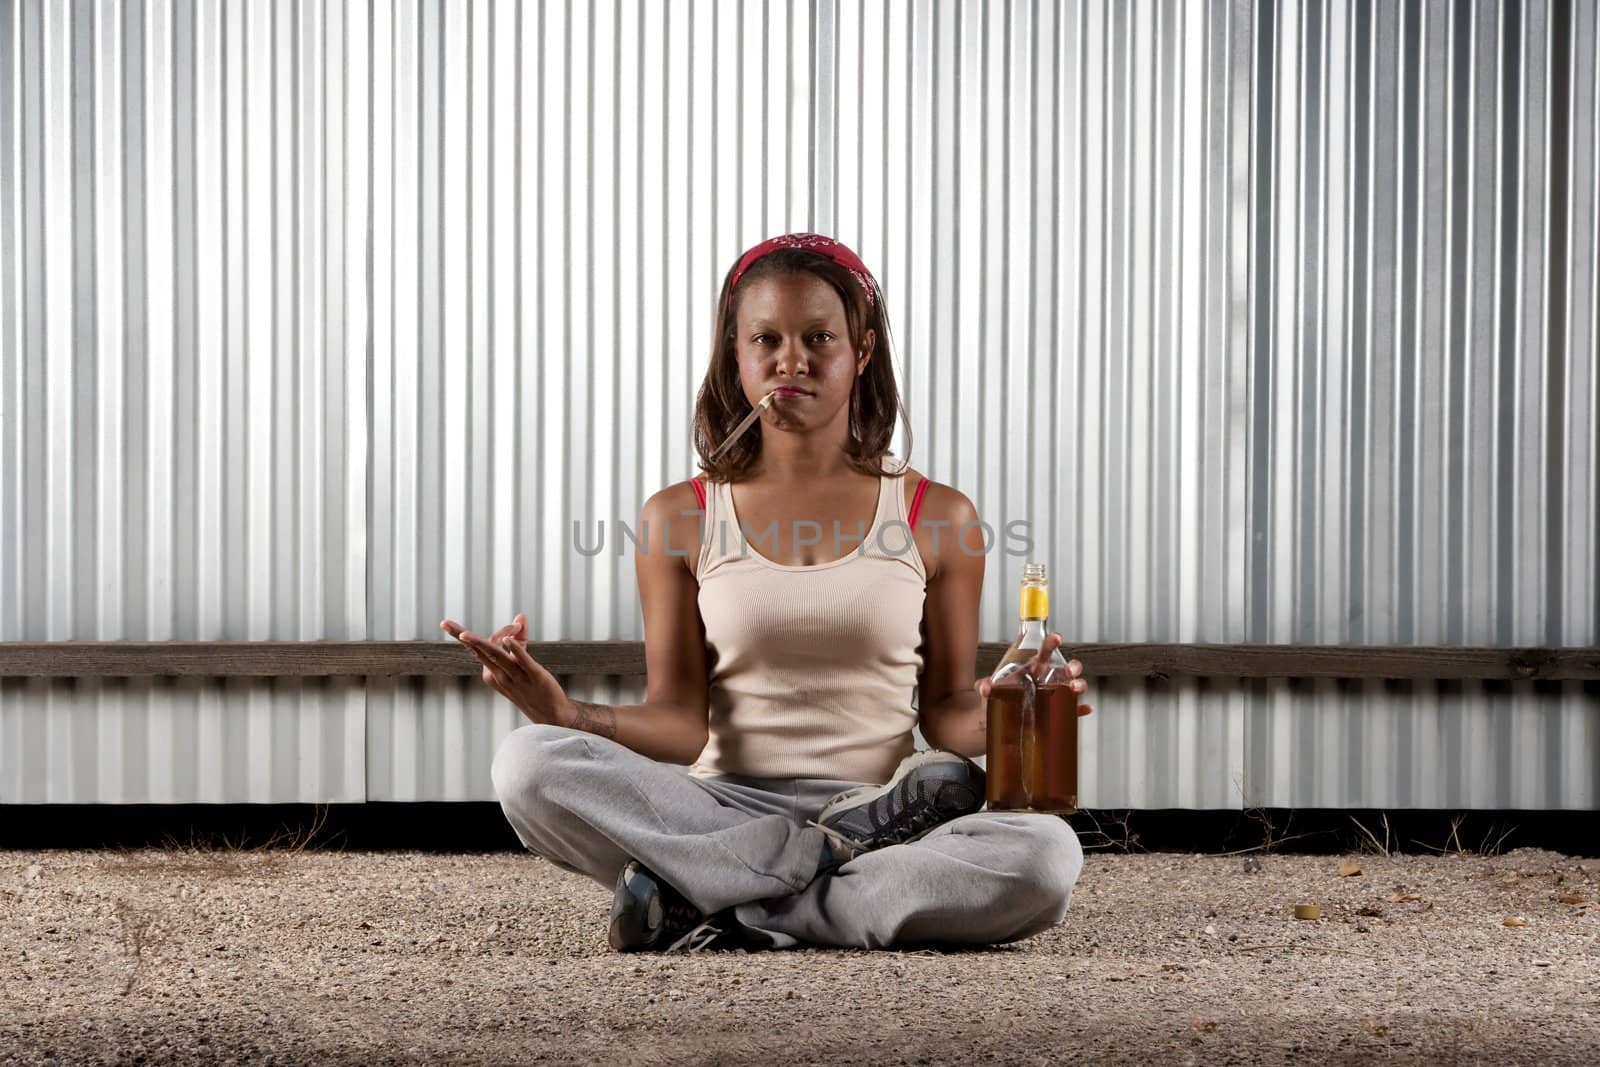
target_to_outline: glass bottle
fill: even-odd
[[[1048,657],[1042,677],[1024,668],[1035,658],[1048,632],[1048,585],[1045,564],[1025,564],[1019,594],[1019,630],[990,678],[992,687],[987,705],[986,742],[986,788],[988,809],[1067,813],[1077,810],[1078,703],[1066,661],[1057,648]]]

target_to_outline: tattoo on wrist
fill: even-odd
[[[609,706],[574,700],[572,704],[577,712],[571,728],[588,732],[614,740],[616,732],[616,718],[614,709]]]

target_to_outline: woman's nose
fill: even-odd
[[[807,365],[803,346],[793,341],[786,341],[780,348],[777,359],[777,370],[780,374],[789,376],[808,373]]]

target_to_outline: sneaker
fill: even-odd
[[[637,861],[629,861],[620,873],[616,886],[609,924],[609,944],[618,952],[641,951],[694,951],[719,946],[730,939],[712,918],[699,911],[671,886]]]
[[[819,874],[833,869],[869,850],[918,840],[943,823],[978,811],[985,802],[985,774],[975,763],[951,752],[925,749],[904,759],[889,782],[881,786],[866,785],[842,792],[831,799],[812,823],[822,829],[830,852],[819,867]]]

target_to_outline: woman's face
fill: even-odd
[[[742,389],[752,406],[773,389],[780,389],[767,414],[778,426],[811,427],[825,425],[847,408],[857,375],[866,367],[875,340],[870,330],[863,340],[863,354],[851,347],[843,301],[830,284],[810,273],[770,275],[751,282],[743,292],[736,313],[736,349]]]

